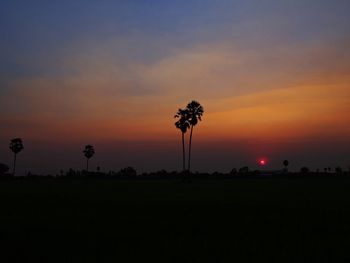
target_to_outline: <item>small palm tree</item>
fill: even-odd
[[[15,138],[10,141],[10,145],[9,147],[14,154],[13,174],[14,175],[15,175],[16,167],[16,163],[17,155],[20,151],[24,149],[23,143],[21,138]]]
[[[84,150],[83,152],[85,156],[87,159],[87,165],[86,169],[88,173],[89,170],[89,160],[95,153],[94,147],[91,145],[86,145]]]
[[[175,122],[175,127],[181,131],[182,137],[182,141],[183,159],[183,171],[185,171],[185,144],[184,135],[187,131],[187,130],[190,126],[188,119],[188,112],[187,110],[179,109],[174,118],[178,118],[180,119]]]
[[[204,110],[202,106],[201,106],[199,102],[193,100],[187,105],[186,109],[188,113],[187,115],[187,119],[190,125],[191,130],[190,131],[189,150],[188,169],[188,171],[190,171],[191,159],[191,152],[192,140],[193,130],[194,126],[198,124],[199,121],[201,121],[201,118],[204,112]]]
[[[287,168],[289,164],[289,161],[288,160],[284,160],[283,163],[284,167],[285,165],[285,170],[287,173],[288,169],[289,168]]]

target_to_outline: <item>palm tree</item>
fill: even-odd
[[[204,112],[204,110],[202,106],[201,106],[199,102],[193,100],[187,105],[186,110],[188,111],[187,118],[191,128],[190,132],[189,149],[188,169],[189,173],[190,172],[191,152],[192,141],[193,129],[196,124],[197,126],[198,121],[201,121],[201,118]]]
[[[83,152],[85,156],[87,159],[87,167],[86,169],[88,173],[89,170],[89,160],[95,153],[94,147],[91,145],[86,145],[84,150]]]
[[[17,154],[22,150],[24,149],[23,143],[21,138],[15,138],[11,140],[9,148],[11,149],[14,154],[14,158],[13,171],[13,175],[15,175],[16,165]]]
[[[185,146],[184,135],[190,126],[188,119],[188,111],[183,109],[179,109],[174,118],[178,118],[180,119],[175,122],[175,127],[181,131],[182,137],[182,141],[183,159],[183,171],[185,171]]]
[[[287,168],[289,164],[289,161],[288,160],[284,160],[283,163],[283,164],[285,167],[285,172],[289,171],[288,170],[288,168]]]

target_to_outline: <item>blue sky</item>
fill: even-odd
[[[199,42],[209,42],[224,38],[228,41],[236,41],[245,45],[257,45],[256,41],[249,42],[258,36],[271,39],[276,44],[287,41],[295,43],[317,39],[321,40],[333,38],[345,37],[350,33],[348,13],[350,5],[348,1],[311,0],[307,1],[230,1],[226,0],[216,1],[203,0],[199,1],[163,1],[159,0],[143,1],[37,1],[5,1],[1,3],[0,15],[2,40],[1,45],[2,50],[1,57],[11,63],[15,63],[13,53],[25,56],[44,56],[61,51],[73,44],[78,42],[108,39],[118,37],[146,36],[154,41],[167,40],[168,46],[181,46],[192,45]],[[134,49],[141,48],[143,43],[138,43]]]

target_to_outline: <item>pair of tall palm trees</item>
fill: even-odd
[[[204,112],[204,110],[200,103],[194,100],[187,104],[187,105],[185,109],[178,109],[177,113],[175,114],[174,118],[178,118],[178,119],[175,123],[176,128],[180,130],[181,131],[182,139],[183,164],[183,171],[185,171],[186,170],[185,165],[186,167],[185,160],[185,134],[189,128],[190,130],[189,146],[188,165],[188,169],[187,169],[190,173],[191,163],[191,154],[192,142],[193,130],[194,126],[198,124],[199,121],[201,121],[201,118]]]

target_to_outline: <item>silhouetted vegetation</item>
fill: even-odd
[[[342,172],[342,168],[341,167],[337,167],[336,166],[335,171],[337,174],[341,174]]]
[[[178,179],[182,182],[184,178],[191,178],[192,180],[211,179],[216,179],[255,178],[294,178],[307,177],[312,178],[332,177],[336,176],[341,177],[346,177],[350,176],[350,171],[343,171],[339,166],[334,173],[322,173],[318,170],[312,171],[306,167],[302,167],[299,172],[285,172],[285,170],[265,171],[267,170],[253,170],[246,166],[237,169],[235,168],[227,172],[215,172],[211,173],[205,172],[193,172],[189,173],[188,171],[183,172],[162,170],[150,172],[137,173],[136,169],[132,167],[127,167],[123,168],[118,171],[111,171],[105,172],[97,171],[75,170],[71,168],[65,171],[63,170],[56,174],[40,174],[29,172],[24,176],[15,176],[17,177],[10,176],[5,172],[2,173],[0,178],[13,179],[13,180],[40,179],[50,178],[59,180],[60,179],[72,179],[76,178],[81,179],[85,178],[116,179],[166,179]]]
[[[2,176],[6,174],[9,170],[9,166],[5,165],[7,164],[0,163],[0,175]]]
[[[21,138],[15,138],[11,140],[10,145],[9,147],[14,154],[13,171],[13,173],[11,174],[15,175],[16,170],[16,166],[17,154],[24,149],[23,143]]]
[[[83,152],[87,160],[86,165],[86,170],[78,170],[70,169],[67,171],[60,170],[58,174],[34,174],[29,171],[23,176],[11,177],[14,179],[21,179],[26,178],[35,179],[47,177],[54,178],[140,178],[166,178],[170,179],[179,178],[189,178],[189,176],[200,179],[203,178],[221,178],[250,177],[280,177],[284,176],[293,177],[311,177],[315,176],[319,177],[326,176],[349,176],[350,172],[350,166],[348,171],[344,172],[340,166],[334,168],[334,172],[332,174],[332,168],[328,167],[324,168],[324,173],[320,173],[320,169],[312,171],[307,167],[301,167],[299,172],[288,172],[287,168],[289,164],[289,160],[284,160],[282,164],[286,167],[282,170],[274,170],[268,171],[252,170],[245,166],[238,169],[234,168],[227,173],[213,172],[215,173],[201,173],[197,172],[193,173],[188,170],[184,170],[185,166],[184,134],[186,133],[187,129],[191,127],[192,131],[194,125],[199,122],[204,111],[198,102],[192,101],[186,109],[179,109],[175,117],[180,119],[175,122],[175,126],[181,131],[182,135],[183,157],[183,171],[179,173],[176,171],[169,172],[165,170],[161,170],[156,172],[137,174],[136,170],[132,167],[126,167],[117,172],[113,171],[105,172],[101,172],[101,169],[98,165],[95,172],[89,171],[89,159],[92,158],[95,153],[94,147],[91,145],[86,145]],[[16,155],[24,148],[21,138],[12,139],[9,147],[14,152],[14,164],[12,176],[15,174],[16,160]],[[1,178],[11,178],[7,172],[9,171],[9,167],[5,164],[0,163],[0,172]],[[189,108],[194,107],[193,113],[189,114]]]
[[[247,166],[243,166],[245,167],[241,167],[239,170],[239,173],[247,174],[249,172],[249,168]]]
[[[302,174],[306,174],[310,172],[308,171],[310,171],[308,167],[302,167],[300,170],[300,171]]]
[[[190,130],[189,149],[188,168],[189,173],[191,170],[191,156],[192,142],[193,130],[194,126],[196,126],[201,119],[202,115],[203,115],[204,111],[203,107],[201,106],[199,102],[192,100],[186,107],[188,121],[190,125]]]
[[[132,167],[127,167],[122,169],[121,168],[120,172],[119,172],[121,176],[125,176],[132,177],[136,176],[137,174],[136,170]]]
[[[288,160],[285,160],[284,159],[283,164],[285,168],[285,172],[289,171],[288,170],[289,161]]]
[[[87,160],[86,167],[87,172],[89,172],[89,160],[95,153],[94,147],[91,145],[86,145],[84,151],[83,150],[84,156],[85,156]]]
[[[174,117],[180,119],[175,122],[175,127],[181,131],[182,139],[182,146],[183,164],[183,169],[181,170],[185,171],[186,170],[185,161],[185,138],[184,136],[190,126],[188,115],[188,111],[185,109],[178,109],[178,111]]]
[[[175,126],[181,131],[182,135],[182,139],[183,159],[183,171],[185,171],[185,141],[184,136],[188,129],[190,128],[189,148],[188,161],[188,172],[190,172],[191,164],[191,154],[192,144],[193,130],[194,126],[198,124],[199,121],[201,121],[201,118],[204,112],[203,108],[200,104],[200,103],[194,100],[187,104],[187,105],[185,109],[178,109],[178,112],[176,113],[174,117],[179,119],[179,120],[175,122]]]

